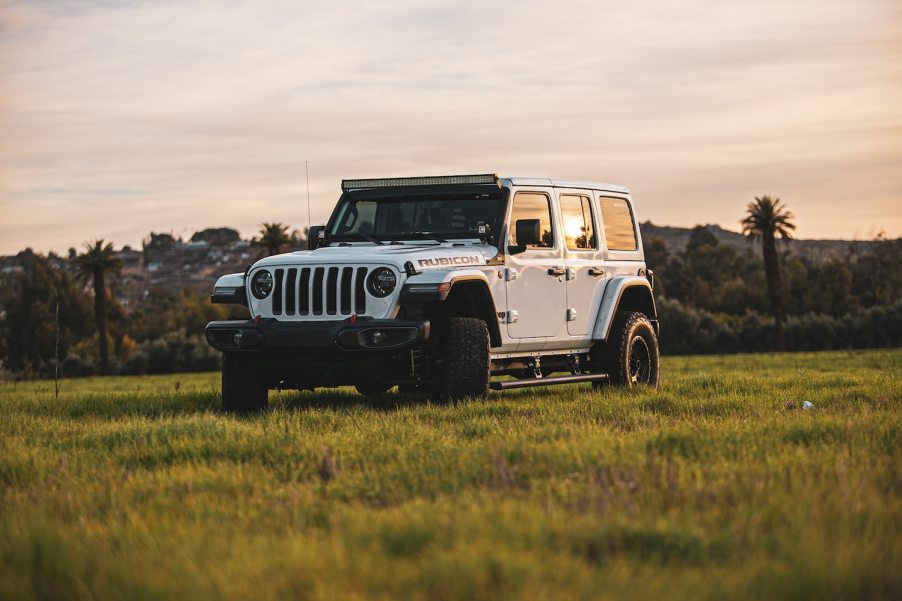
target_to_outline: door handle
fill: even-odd
[[[588,270],[588,274],[591,276],[596,277],[600,277],[605,275],[604,269],[603,269],[599,267],[590,267]]]
[[[547,270],[548,275],[555,277],[559,277],[565,275],[566,271],[563,267],[552,267]]]

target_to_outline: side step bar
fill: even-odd
[[[561,384],[566,384],[604,380],[608,379],[608,374],[578,374],[564,376],[537,378],[503,381],[496,381],[490,382],[490,388],[494,390],[503,390],[519,388],[546,386]]]

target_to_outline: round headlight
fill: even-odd
[[[386,267],[380,267],[372,271],[369,280],[369,285],[370,291],[374,296],[381,297],[387,296],[393,292],[397,284],[397,279],[394,272],[390,269]]]
[[[254,296],[259,299],[265,299],[272,291],[274,282],[272,273],[266,270],[261,270],[254,275],[251,282],[251,289]]]

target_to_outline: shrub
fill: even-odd
[[[797,317],[790,317],[787,321],[785,328],[785,342],[787,350],[831,350],[848,346],[848,339],[843,322],[829,315],[817,314],[813,313]]]
[[[902,344],[902,299],[890,305],[884,306],[875,306],[855,314],[847,315],[841,319],[847,324],[850,346],[857,348],[890,347]]]
[[[83,358],[75,354],[68,354],[60,366],[60,372],[63,377],[85,377],[94,375],[96,372],[96,368],[93,362]]]
[[[672,299],[660,298],[657,303],[658,315],[662,325],[661,348],[664,354],[700,354],[767,351],[771,348],[773,325],[770,317],[750,311],[743,316],[716,314],[690,307]],[[786,351],[808,351],[862,348],[893,347],[902,343],[902,300],[888,306],[878,306],[840,317],[813,313],[789,317],[785,326]]]
[[[692,354],[733,353],[740,349],[741,344],[738,336],[725,320],[707,311],[688,307],[678,301],[662,298],[657,302],[658,317],[662,325],[661,342],[662,354]]]
[[[188,336],[183,328],[176,331],[167,333],[156,339],[140,343],[125,363],[125,372],[130,373],[165,373],[216,370],[220,368],[220,353],[207,344],[205,340],[198,336]]]

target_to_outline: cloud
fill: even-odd
[[[314,218],[323,221],[336,197],[341,177],[494,171],[616,181],[633,187],[644,219],[684,225],[711,221],[734,226],[751,194],[780,194],[798,214],[801,236],[849,236],[883,226],[891,235],[901,235],[902,153],[902,11],[894,2],[838,0],[746,3],[661,0],[634,6],[611,2],[374,3],[354,2],[4,2],[0,12],[0,253],[25,247],[62,250],[87,238],[104,237],[135,244],[149,231],[233,224],[248,233],[263,219],[306,225],[304,160],[310,160]]]

